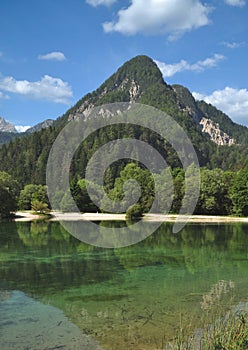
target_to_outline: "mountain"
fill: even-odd
[[[248,128],[235,123],[226,115],[213,106],[208,104],[203,101],[195,101],[194,97],[186,87],[176,84],[171,86],[165,83],[161,73],[155,63],[148,56],[137,56],[126,63],[94,92],[87,95],[76,104],[69,115],[69,120],[73,118],[73,114],[78,113],[84,113],[88,109],[102,104],[116,102],[126,102],[130,101],[148,104],[163,110],[170,114],[178,121],[182,120],[179,115],[175,118],[176,114],[183,114],[186,119],[200,128],[203,133],[205,133],[210,140],[219,145],[248,144]]]
[[[200,125],[203,132],[207,134],[212,141],[219,145],[228,145],[230,146],[236,144],[248,144],[248,128],[244,126],[239,125],[235,123],[225,114],[212,105],[207,103],[203,101],[195,101],[193,96],[188,89],[180,85],[172,85],[173,88],[177,95],[178,101],[179,106],[189,114],[195,120],[196,124]]]
[[[233,138],[235,144],[248,144],[248,128],[246,127],[233,122],[226,114],[219,110],[217,108],[210,104],[208,104],[204,101],[197,101],[197,106],[204,114],[204,118],[208,119],[209,120],[218,127],[221,128],[222,132],[226,133],[228,135]]]
[[[47,119],[44,121],[35,125],[24,132],[18,132],[13,124],[7,122],[2,118],[0,118],[0,147],[4,144],[5,144],[17,137],[21,137],[25,135],[25,134],[29,134],[37,132],[45,128],[47,128],[53,124],[54,120],[50,119]]]
[[[3,146],[0,152],[0,171],[5,170],[11,174],[23,185],[27,183],[45,183],[46,164],[50,149],[56,137],[60,131],[70,120],[75,119],[81,114],[85,119],[93,107],[109,103],[120,102],[137,102],[152,106],[167,113],[177,121],[187,133],[193,143],[201,165],[209,168],[240,169],[248,160],[247,152],[248,138],[248,129],[232,122],[230,118],[214,107],[203,102],[197,102],[188,89],[180,85],[169,85],[164,81],[161,73],[154,61],[146,56],[137,56],[126,63],[121,67],[95,91],[86,95],[64,114],[52,123],[50,127],[17,138],[12,142]],[[110,130],[102,130],[89,137],[76,151],[71,167],[72,177],[84,174],[87,163],[93,153],[102,144],[117,138],[120,132],[118,127],[111,126]],[[171,145],[166,143],[148,129],[131,130],[130,126],[121,128],[122,137],[131,137],[135,134],[136,138],[147,141],[161,153],[172,168],[181,166],[180,161]],[[108,181],[113,183],[116,176],[124,166],[121,162],[114,165],[108,173]]]
[[[37,124],[32,127],[31,127],[24,132],[29,134],[32,133],[37,132],[45,128],[47,128],[53,124],[54,120],[50,119],[47,119],[42,122]]]
[[[13,133],[17,133],[17,130],[16,130],[14,125],[11,123],[7,122],[4,118],[0,117],[0,132],[6,132]]]
[[[0,117],[0,148],[3,144],[7,143],[15,138],[17,131],[12,123],[6,121],[4,118]]]

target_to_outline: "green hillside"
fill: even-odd
[[[106,103],[134,101],[152,106],[166,112],[176,120],[184,129],[192,141],[199,158],[200,165],[210,168],[217,168],[236,170],[240,169],[247,161],[247,141],[248,129],[237,125],[221,112],[216,109],[201,102],[197,103],[187,89],[179,85],[170,86],[164,82],[160,71],[152,59],[146,56],[137,56],[126,63],[120,68],[95,91],[86,95],[62,116],[55,121],[51,126],[38,132],[15,139],[1,148],[0,153],[0,171],[5,171],[12,175],[23,186],[28,183],[44,184],[47,159],[51,146],[59,132],[68,121],[92,106],[99,106]],[[73,178],[77,178],[84,174],[85,167],[90,157],[101,144],[117,138],[120,131],[115,126],[102,130],[88,138],[84,144],[76,152],[71,169]],[[181,166],[180,162],[173,149],[169,144],[160,139],[149,130],[140,129],[136,130],[126,126],[122,130],[122,137],[135,137],[141,140],[146,140],[161,153],[172,168],[176,168]],[[198,123],[199,119],[204,113],[210,116],[216,122],[220,124],[221,128],[235,138],[239,144],[231,147],[225,146],[219,146],[213,143],[206,134],[202,133],[201,128]],[[108,175],[110,183],[113,184],[115,177],[125,165],[125,161],[113,165]]]

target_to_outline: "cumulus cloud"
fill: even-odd
[[[118,13],[118,20],[104,23],[103,26],[105,32],[118,32],[129,35],[134,35],[138,33],[149,34],[168,34],[170,40],[174,39],[184,33],[184,32],[204,26],[210,23],[208,16],[211,10],[211,8],[204,5],[198,0],[146,0],[145,3],[141,0],[132,0],[131,5],[125,9],[121,9]]]
[[[59,78],[54,78],[46,74],[41,80],[35,82],[31,82],[26,80],[17,80],[11,76],[0,78],[0,90],[18,94],[24,95],[30,98],[52,101],[51,102],[68,104],[73,95],[71,88],[68,84]]]
[[[215,90],[212,94],[208,95],[201,94],[193,91],[193,96],[198,100],[202,100],[213,105],[225,113],[234,121],[240,124],[248,126],[248,89],[237,89],[229,87],[226,87],[222,90]]]
[[[39,55],[38,58],[38,59],[43,60],[61,61],[65,61],[66,59],[65,55],[62,52],[56,51],[43,55]]]
[[[15,130],[16,128],[17,132],[21,132],[19,133],[24,132],[30,128],[32,126],[27,126],[17,125],[16,127],[15,125]]]
[[[86,4],[87,2],[88,4],[93,6],[96,7],[100,5],[110,6],[111,5],[117,1],[115,0],[86,0]]]
[[[188,63],[186,60],[181,60],[180,62],[172,64],[169,64],[155,60],[155,62],[158,66],[162,73],[164,77],[170,77],[178,73],[186,70],[200,72],[205,70],[206,69],[214,67],[218,64],[218,62],[224,59],[224,55],[216,54],[212,57],[210,57],[203,60],[200,60],[193,64]]]
[[[242,7],[246,5],[246,1],[244,0],[224,0],[226,4],[231,5],[229,6],[233,6]]]

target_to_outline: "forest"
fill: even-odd
[[[203,101],[196,101],[188,89],[182,86],[166,84],[156,64],[148,56],[137,56],[126,63],[96,90],[86,95],[50,126],[34,133],[17,137],[2,145],[0,149],[0,216],[7,216],[18,208],[27,210],[34,209],[46,212],[50,207],[46,191],[46,167],[51,148],[56,138],[67,123],[81,115],[84,119],[84,112],[93,106],[101,106],[107,103],[126,102],[135,102],[154,107],[170,116],[182,127],[194,146],[201,170],[201,186],[199,199],[194,214],[236,215],[248,216],[248,128],[235,123],[221,111]],[[178,214],[185,191],[185,175],[182,163],[172,145],[150,129],[143,127],[126,124],[124,125],[112,125],[100,129],[88,136],[75,151],[70,167],[70,185],[72,196],[81,212],[101,210],[110,202],[123,200],[124,194],[123,188],[126,181],[133,178],[140,184],[141,194],[136,205],[124,209],[132,216],[139,216],[151,209],[154,197],[154,176],[164,199],[164,210]],[[162,171],[153,174],[145,166],[134,160],[137,152],[135,148],[130,151],[130,159],[122,159],[113,163],[106,169],[104,179],[104,189],[108,195],[101,199],[100,208],[96,208],[87,192],[87,186],[94,189],[96,198],[100,190],[97,183],[86,183],[85,176],[86,167],[93,154],[103,145],[114,140],[128,138],[146,142],[164,158],[169,167],[174,184],[167,185],[167,172]],[[222,131],[226,133],[236,141],[232,146],[215,144],[208,135],[202,132],[199,122],[202,117],[209,118],[220,125]],[[68,193],[57,192],[58,210],[70,211],[70,203]],[[137,190],[135,185],[130,185],[125,195],[132,196]],[[111,162],[111,154],[105,159],[99,159],[99,166],[106,161]],[[162,211],[159,203],[155,203],[152,210]],[[69,149],[74,140],[74,134],[70,139],[66,140]],[[114,153],[119,154],[118,146],[113,146]],[[152,155],[147,155],[150,161],[152,169]],[[59,166],[63,166],[63,160]],[[111,209],[111,202],[108,207]]]
[[[159,203],[155,203],[153,209],[155,213],[178,213],[182,205],[182,201],[184,194],[185,178],[183,168],[178,168],[170,169],[173,179],[173,185],[168,180],[168,172],[165,171],[160,174],[152,174],[146,169],[134,163],[129,163],[120,171],[120,176],[115,179],[113,188],[108,188],[107,183],[104,189],[108,195],[101,200],[106,201],[110,200],[110,204],[123,200],[124,194],[123,188],[126,181],[130,180],[134,180],[139,183],[141,191],[140,196],[136,204],[129,207],[127,211],[127,218],[141,217],[145,213],[149,211],[154,201],[154,176],[159,187],[155,189],[159,192],[163,202],[162,208]],[[201,179],[200,194],[194,214],[248,216],[248,166],[237,172],[227,171],[218,168],[211,170],[204,168],[201,169]],[[6,217],[16,210],[32,210],[37,212],[48,213],[50,206],[47,193],[47,187],[44,185],[30,184],[25,185],[23,189],[19,188],[18,182],[5,172],[0,172],[0,217]],[[71,181],[71,193],[78,207],[81,212],[95,212],[101,210],[94,203],[94,198],[100,191],[99,185],[92,183],[87,184],[85,179],[74,180]],[[58,205],[56,209],[66,212],[71,212],[71,204],[67,193],[58,193]],[[130,183],[125,194],[126,198],[134,196],[137,189],[137,183]],[[87,188],[93,193],[93,199],[89,196]],[[104,207],[107,204],[102,201]]]

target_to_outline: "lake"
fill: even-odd
[[[84,244],[66,232],[58,222],[32,221],[34,222],[1,222],[0,229],[0,350],[79,349],[127,350],[125,349],[148,350],[163,349],[163,345],[173,340],[181,326],[190,334],[212,320],[217,315],[224,314],[233,305],[248,301],[248,243],[248,224],[239,223],[225,224],[189,224],[178,234],[172,234],[172,224],[164,223],[155,233],[136,245],[115,249],[105,249]],[[107,222],[99,224],[114,227],[122,223]]]

